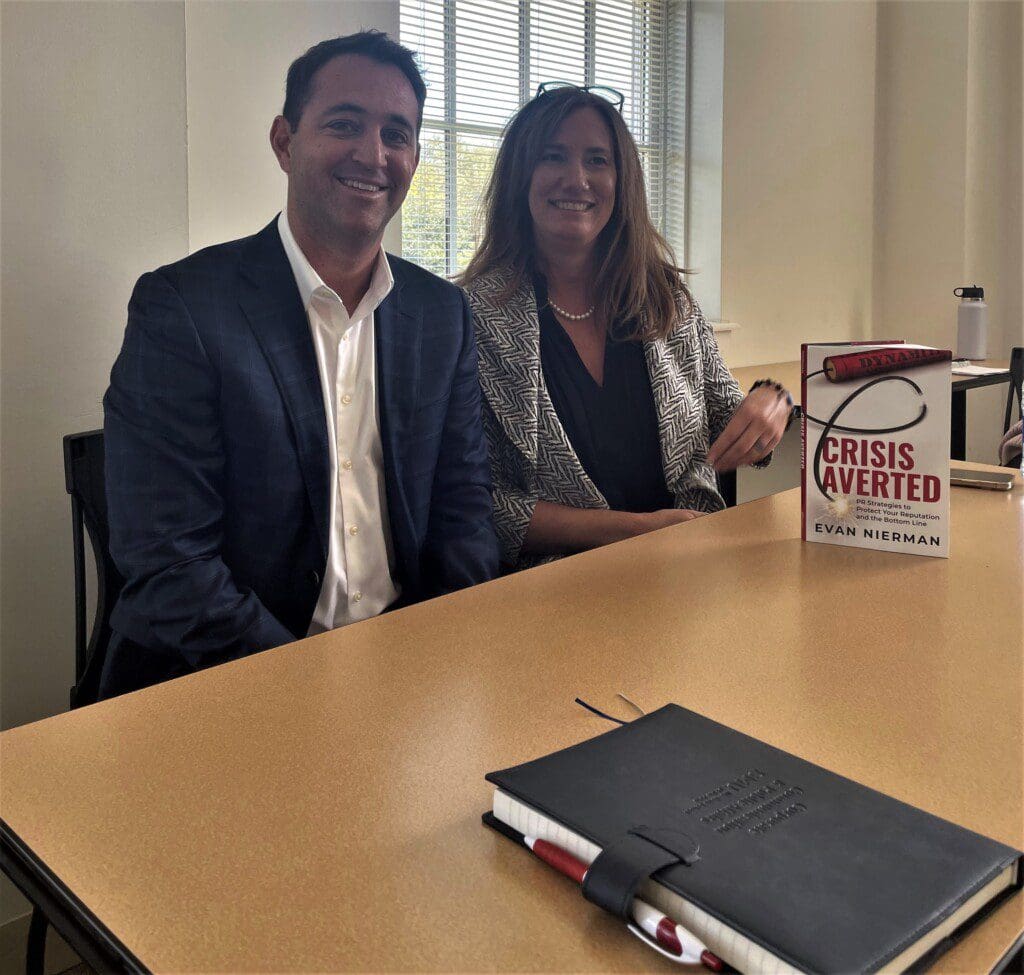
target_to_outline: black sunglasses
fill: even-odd
[[[535,97],[561,89],[568,88],[593,94],[611,103],[620,113],[624,104],[624,95],[616,89],[602,85],[578,85],[571,82],[554,80],[541,83],[538,87]]]

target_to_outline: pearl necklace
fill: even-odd
[[[563,309],[548,298],[548,303],[553,310],[566,319],[573,321],[577,321],[587,319],[593,315],[596,306],[592,305],[588,310],[581,314],[572,314]]]

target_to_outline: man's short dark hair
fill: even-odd
[[[344,55],[361,55],[382,64],[395,66],[406,76],[414,92],[418,105],[417,132],[421,125],[426,93],[426,86],[415,59],[413,51],[391,39],[386,33],[374,29],[322,41],[313,46],[291,64],[287,73],[285,102],[282,113],[294,132],[298,126],[303,111],[310,98],[313,80],[318,70],[334,58]]]

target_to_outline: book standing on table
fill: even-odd
[[[802,396],[802,534],[803,540],[905,553],[946,557],[949,553],[950,352],[896,343],[878,344],[804,344],[801,356]]]

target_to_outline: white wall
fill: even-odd
[[[966,100],[968,65],[968,2],[934,3],[917,12],[912,4],[896,2],[880,7],[876,188],[877,192],[875,317],[884,328],[912,329],[919,342],[947,346],[953,339],[956,305],[952,292],[964,272],[966,168]]]
[[[100,397],[123,329],[127,295],[140,269],[177,257],[186,248],[184,105],[183,9],[174,4],[124,5],[5,3],[3,9],[2,349],[3,526],[3,720],[6,727],[61,709],[73,678],[69,509],[63,486],[61,438],[64,434],[101,425]]]
[[[983,283],[990,306],[989,355],[1006,359],[1011,346],[1024,344],[1024,278],[1021,78],[1024,73],[1023,4],[969,0],[805,3],[781,1],[725,4],[722,212],[722,317],[742,326],[719,340],[730,366],[796,359],[800,342],[894,337],[942,347],[955,347],[956,286]],[[968,458],[994,463],[1007,386],[968,393]]]
[[[398,2],[224,3],[14,2],[0,6],[2,45],[2,336],[0,340],[0,434],[3,462],[0,502],[0,727],[20,724],[64,710],[73,676],[73,591],[69,504],[63,485],[61,437],[102,425],[101,399],[123,333],[127,300],[137,275],[206,244],[255,232],[284,204],[285,182],[268,147],[267,132],[283,101],[285,70],[292,59],[316,41],[370,26],[398,34]],[[5,880],[0,886],[0,925],[28,908]]]
[[[185,5],[186,83],[188,114],[188,221],[190,250],[250,234],[267,222],[284,203],[284,179],[269,146],[269,124],[283,106],[286,70],[297,55],[323,38],[372,27],[399,37],[398,0],[334,0],[330,2],[253,2],[249,0],[191,0]],[[389,250],[400,250],[400,224],[397,219],[389,226],[385,243]]]
[[[874,309],[878,334],[914,332],[926,344],[955,348],[956,301],[953,288],[975,282],[984,286],[989,307],[989,355],[1005,359],[1013,345],[1024,345],[1024,266],[1022,202],[1022,4],[1015,3],[951,2],[924,5],[903,2],[883,4],[879,12],[879,91]],[[968,458],[994,463],[1007,386],[972,391],[968,395]]]
[[[966,163],[964,282],[976,280],[985,285],[990,317],[989,355],[1006,359],[1012,346],[1024,346],[1024,108],[1024,4],[1018,3],[972,3],[969,15],[968,79],[966,133],[967,152]],[[1000,438],[992,417],[1003,417],[1007,386],[969,393],[968,422],[969,457],[993,463]]]
[[[810,3],[782,1],[726,4],[725,22],[722,235],[722,316],[742,327],[720,342],[731,366],[796,360],[801,342],[868,337],[871,325],[876,6],[869,2]]]

